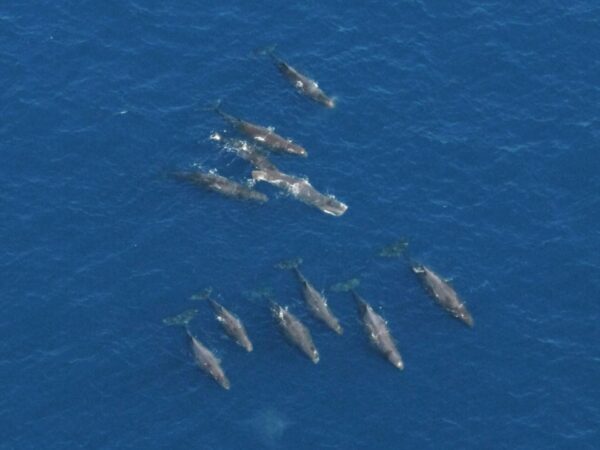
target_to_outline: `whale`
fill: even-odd
[[[238,199],[255,201],[261,203],[268,201],[268,197],[264,194],[249,187],[219,175],[212,171],[207,172],[197,171],[188,171],[186,172],[178,172],[171,174],[174,178],[190,182],[227,197]]]
[[[218,358],[197,338],[193,335],[189,328],[189,322],[197,315],[197,310],[191,309],[184,312],[176,316],[163,319],[163,323],[170,326],[183,326],[191,342],[193,356],[197,364],[202,370],[208,374],[224,389],[229,390],[231,386],[230,382],[224,371]]]
[[[319,353],[312,339],[310,332],[306,326],[297,318],[293,314],[289,312],[287,307],[283,307],[275,302],[271,302],[271,310],[273,315],[289,341],[299,349],[315,364],[319,362],[320,358]]]
[[[281,262],[277,267],[292,270],[301,285],[302,293],[304,299],[308,307],[315,317],[321,321],[328,327],[339,335],[343,335],[343,329],[338,320],[329,307],[325,296],[315,288],[301,272],[298,266],[301,262],[301,259],[294,261]]]
[[[250,163],[255,169],[262,170],[277,170],[276,166],[269,160],[263,152],[253,144],[243,139],[224,138],[218,133],[213,133],[209,139],[220,142],[225,150],[233,153],[240,158]]]
[[[247,136],[269,150],[276,152],[306,157],[308,154],[305,148],[295,143],[290,139],[281,136],[275,132],[274,128],[269,127],[265,127],[240,119],[222,111],[218,105],[214,110],[228,123],[241,133]]]
[[[436,302],[452,315],[470,327],[474,327],[474,320],[467,308],[464,302],[462,302],[455,290],[450,285],[450,284],[425,265],[414,263],[411,270],[417,275],[428,292]]]
[[[325,195],[316,190],[306,179],[285,174],[276,169],[252,170],[252,178],[257,181],[264,181],[284,190],[297,199],[307,204],[315,207],[327,214],[338,217],[344,214],[348,208],[348,206],[331,195]]]
[[[197,364],[226,390],[230,390],[230,382],[221,366],[220,362],[217,357],[194,336],[186,326],[186,331],[192,343],[192,350]]]
[[[248,352],[253,352],[253,346],[249,338],[245,328],[241,320],[212,298],[207,298],[208,303],[210,304],[218,321],[219,321],[226,332],[236,343],[242,347]]]
[[[301,73],[289,64],[275,54],[273,48],[262,51],[269,55],[280,72],[297,91],[316,102],[329,108],[335,108],[335,101],[330,97],[325,94],[316,81]]]
[[[351,289],[352,294],[357,303],[360,317],[370,341],[390,363],[400,370],[404,370],[404,364],[395,342],[389,330],[386,322],[381,315],[375,312],[371,305],[366,302],[354,289]]]
[[[379,252],[379,256],[389,258],[404,257],[408,263],[412,271],[420,280],[422,285],[434,300],[438,304],[453,316],[461,321],[466,325],[470,327],[474,327],[474,319],[464,303],[460,298],[454,289],[449,283],[427,266],[417,262],[409,256],[409,243],[404,239],[400,239],[382,248]]]

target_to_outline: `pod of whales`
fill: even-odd
[[[339,217],[345,213],[348,206],[331,195],[324,195],[313,187],[307,179],[283,173],[266,155],[263,150],[306,157],[307,153],[305,148],[276,133],[273,128],[258,125],[226,113],[218,105],[212,109],[239,133],[245,135],[249,141],[237,138],[223,138],[219,133],[212,133],[211,139],[221,142],[224,148],[252,165],[252,182],[261,181],[271,184],[288,193],[295,198],[328,214]],[[360,318],[371,344],[398,370],[404,370],[404,362],[384,318],[355,291],[360,281],[356,278],[344,283],[337,283],[330,290],[336,292],[351,292],[357,304]],[[414,263],[409,259],[411,268],[437,303],[468,326],[473,327],[473,318],[450,284],[425,265]],[[188,171],[172,174],[176,178],[185,180],[232,198],[264,202],[268,200],[267,196],[249,186],[238,183],[211,171]],[[191,343],[194,358],[198,365],[225,389],[230,389],[231,384],[224,371],[218,358],[191,332],[188,325],[198,311],[190,310],[176,316],[164,320],[164,324],[184,326]],[[291,344],[295,346],[315,364],[319,362],[320,356],[307,326],[284,307],[271,300],[270,309],[279,326]],[[312,314],[337,334],[342,335],[343,329],[338,319],[329,308],[325,295],[317,290],[298,268],[299,262],[280,263],[279,267],[292,270],[300,284],[303,297]],[[333,108],[336,102],[322,91],[315,81],[304,75],[277,56],[272,49],[262,52],[270,55],[279,71],[302,94],[326,107]],[[207,301],[213,310],[216,318],[228,335],[248,352],[253,352],[253,346],[241,320],[208,294],[193,297]],[[379,255],[384,257],[407,256],[407,242],[399,241],[383,249]]]
[[[357,277],[345,282],[335,284],[328,289],[333,292],[350,292],[357,305],[359,316],[370,343],[395,367],[400,370],[404,370],[404,361],[386,321],[356,290],[360,283]],[[274,301],[272,289],[266,289],[251,297],[253,301],[270,299],[270,310],[281,330],[290,343],[316,364],[320,361],[320,354],[316,347],[309,329],[301,320],[289,311],[287,306],[282,306]],[[451,286],[427,266],[413,263],[411,267],[413,272],[419,276],[436,301],[453,315],[469,326],[473,325],[472,317]],[[276,268],[293,271],[300,284],[305,302],[312,314],[329,328],[340,335],[344,332],[339,321],[327,304],[325,296],[317,290],[299,269],[302,259],[283,261],[275,265]],[[188,325],[198,310],[189,310],[174,317],[162,320],[166,325],[183,325],[190,339],[194,357],[199,366],[219,383],[225,389],[230,389],[230,383],[216,356],[195,336],[191,332]],[[240,319],[211,297],[211,290],[208,289],[191,297],[192,300],[204,300],[211,306],[219,323],[235,342],[250,353],[254,348]],[[384,252],[386,256],[405,254],[408,246],[404,243],[391,246]]]
[[[255,169],[252,173],[252,178],[256,181],[263,181],[271,184],[285,191],[295,198],[311,206],[313,206],[327,214],[339,217],[345,213],[348,208],[348,206],[331,195],[325,195],[316,190],[307,179],[297,177],[283,173],[258,149],[251,144],[245,141],[237,139],[224,139],[217,133],[211,135],[211,139],[222,143],[225,148],[245,160],[252,164]]]
[[[342,216],[349,207],[330,195],[325,195],[315,189],[307,179],[289,175],[281,171],[273,164],[257,148],[245,141],[238,139],[226,139],[224,146],[252,164],[256,170],[252,173],[254,181],[265,181],[278,187],[304,203],[315,207],[327,214],[335,216]],[[306,157],[308,153],[304,147],[276,133],[274,128],[262,126],[242,119],[223,111],[219,100],[215,105],[210,107],[238,132],[244,135],[260,147],[273,152],[288,154]],[[183,178],[226,196],[263,202],[268,201],[266,196],[248,186],[244,186],[212,172],[186,172],[178,174],[178,178]],[[273,53],[273,49],[260,52],[264,54],[269,54],[282,74],[302,93],[312,99],[330,108],[334,108],[334,101],[321,90],[315,81],[302,74]],[[218,133],[214,133],[210,139],[219,140],[223,139]]]

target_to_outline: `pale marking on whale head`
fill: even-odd
[[[300,89],[303,87],[303,82],[299,80],[297,80],[295,84],[296,87]]]
[[[290,192],[295,195],[298,195],[300,192],[300,184],[302,183],[295,183],[290,186]]]
[[[254,136],[254,139],[258,141],[263,142],[265,141],[265,137],[263,136]]]

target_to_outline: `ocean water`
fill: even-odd
[[[0,4],[0,290],[3,314],[0,320],[0,448],[289,449],[442,449],[600,448],[600,231],[600,131],[600,5],[594,1],[370,1],[292,2],[22,1]],[[308,149],[309,158],[271,157],[283,171],[308,177],[315,187],[349,204],[342,218],[326,216],[267,185],[256,186],[271,198],[265,206],[232,200],[171,180],[169,172],[199,166],[244,181],[250,167],[208,140],[211,133],[227,130],[226,124],[207,107],[220,98],[224,110],[292,137]],[[400,237],[410,240],[410,256],[450,279],[476,319],[470,330],[431,302],[403,259],[378,258],[379,249]],[[387,320],[406,363],[399,373],[370,347],[349,294],[329,291],[330,285],[359,276],[359,291]],[[322,358],[316,366],[285,341],[258,291],[268,289],[309,326]],[[303,257],[302,271],[327,297],[346,330],[340,338],[307,313],[293,274],[273,268],[278,261]],[[200,312],[189,328],[220,357],[233,386],[225,392],[195,365],[184,329],[165,326],[161,321],[191,307]],[[336,109],[325,109],[296,93],[268,60],[253,51],[272,44],[286,61],[317,80],[337,101]],[[249,355],[224,336],[208,307],[188,298],[209,285],[245,323],[256,350]]]

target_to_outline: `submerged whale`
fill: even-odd
[[[316,317],[328,326],[332,330],[339,334],[343,334],[343,329],[338,320],[329,307],[325,296],[314,287],[299,270],[298,266],[301,260],[283,262],[277,266],[280,268],[290,269],[294,272],[301,286],[304,299],[312,313]]]
[[[358,305],[360,315],[366,331],[372,344],[396,367],[401,370],[404,368],[403,360],[390,333],[386,322],[383,317],[376,313],[370,305],[352,288],[352,293]]]
[[[236,182],[212,172],[192,171],[188,172],[177,172],[172,175],[178,179],[188,181],[223,195],[227,197],[245,200],[257,201],[263,203],[267,201],[268,197],[264,194],[249,187]]]
[[[257,125],[235,117],[222,111],[218,105],[214,110],[221,116],[231,125],[240,132],[251,138],[266,148],[272,151],[307,157],[307,151],[301,146],[295,143],[290,139],[287,139],[275,133],[274,129]]]
[[[420,278],[427,290],[438,304],[464,323],[470,327],[474,327],[474,321],[465,304],[460,299],[455,290],[444,280],[438,275],[426,266],[418,264],[412,264],[412,271]]]
[[[300,322],[293,314],[288,311],[287,307],[283,307],[272,301],[271,308],[272,312],[288,339],[302,351],[315,364],[319,362],[320,357],[317,349],[312,339],[310,332],[307,327]]]
[[[200,367],[204,371],[208,374],[225,389],[229,390],[231,385],[230,382],[221,366],[219,359],[190,332],[189,323],[193,318],[198,310],[188,310],[174,317],[162,320],[166,325],[179,325],[184,326],[187,334],[191,341],[193,354],[196,362]]]
[[[252,177],[254,180],[267,182],[285,190],[300,201],[313,206],[319,209],[323,212],[335,216],[342,216],[349,207],[332,196],[323,194],[318,191],[305,179],[285,174],[276,169],[264,169],[262,170],[256,170],[252,171]]]
[[[262,52],[268,54],[271,58],[280,72],[299,92],[313,100],[329,108],[333,108],[335,106],[335,102],[331,97],[327,96],[315,81],[300,72],[284,61],[275,54],[272,48]]]

